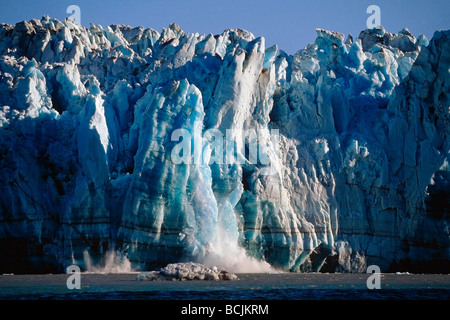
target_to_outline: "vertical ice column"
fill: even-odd
[[[217,233],[217,205],[212,189],[212,180],[209,166],[198,159],[198,153],[203,153],[204,144],[202,134],[204,113],[201,92],[186,80],[180,80],[163,87],[149,88],[147,93],[136,103],[135,122],[130,135],[133,139],[137,139],[137,149],[132,180],[124,204],[122,222],[119,231],[119,236],[128,248],[128,254],[131,261],[145,268],[149,265],[163,265],[183,259],[189,260],[202,258],[215,244]]]

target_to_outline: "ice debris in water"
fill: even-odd
[[[178,263],[168,264],[166,267],[162,268],[158,271],[142,272],[138,274],[136,280],[139,281],[148,280],[152,281],[157,280],[182,280],[180,281],[189,280],[239,280],[239,278],[234,274],[222,269],[215,267],[208,267],[198,263],[190,262],[185,263]]]

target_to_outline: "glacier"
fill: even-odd
[[[10,25],[0,23],[0,273],[61,272],[74,263],[85,269],[114,255],[123,264],[139,270],[157,270],[170,263],[193,261],[224,267],[233,272],[264,272],[273,268],[295,272],[365,272],[369,265],[379,265],[382,271],[443,272],[450,270],[450,168],[449,164],[450,138],[450,31],[436,31],[431,40],[422,35],[416,38],[406,28],[393,35],[383,28],[363,30],[357,38],[317,28],[316,41],[291,56],[275,46],[266,48],[264,39],[242,29],[229,29],[218,35],[187,34],[174,23],[160,32],[147,28],[121,25],[81,27],[69,19],[62,21],[45,17]],[[223,143],[217,136],[228,133],[237,146],[235,156],[222,162],[211,162]],[[173,154],[183,141],[192,147],[182,163],[174,161]],[[251,161],[253,141],[257,143],[260,161]],[[257,134],[246,138],[243,133],[253,131]]]

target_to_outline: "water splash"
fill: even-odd
[[[230,272],[237,273],[279,273],[280,271],[273,268],[271,265],[264,261],[248,256],[244,249],[240,247],[237,247],[232,254],[226,254],[226,255],[216,252],[210,253],[204,257],[202,263],[210,267],[215,266],[221,267]]]
[[[99,273],[103,274],[114,273],[137,273],[138,271],[132,269],[131,264],[127,257],[120,253],[121,252],[111,250],[106,252],[102,259],[102,262],[98,265],[93,264],[90,256],[87,250],[85,250],[83,256],[86,269],[86,273]]]
[[[210,267],[215,266],[223,268],[229,272],[238,273],[278,273],[281,271],[274,268],[267,262],[248,256],[244,248],[240,247],[238,244],[237,238],[227,230],[222,228],[219,225],[218,232],[218,238],[213,250],[209,251],[202,260],[201,263]]]

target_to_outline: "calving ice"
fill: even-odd
[[[214,36],[186,33],[174,23],[160,32],[149,28],[119,25],[83,27],[72,22],[45,17],[10,25],[0,24],[0,273],[58,272],[73,264],[85,270],[90,261],[105,261],[108,251],[120,252],[131,268],[147,270],[173,262],[192,261],[221,266],[235,273],[237,267],[252,266],[239,272],[253,271],[254,261],[291,271],[365,272],[368,265],[378,265],[381,271],[448,272],[450,257],[449,216],[442,210],[448,203],[450,132],[448,107],[450,103],[450,31],[437,31],[431,40],[421,35],[416,38],[406,28],[392,34],[381,27],[364,30],[355,37],[317,28],[315,41],[293,55],[265,45],[265,39],[242,29],[228,29]]]

